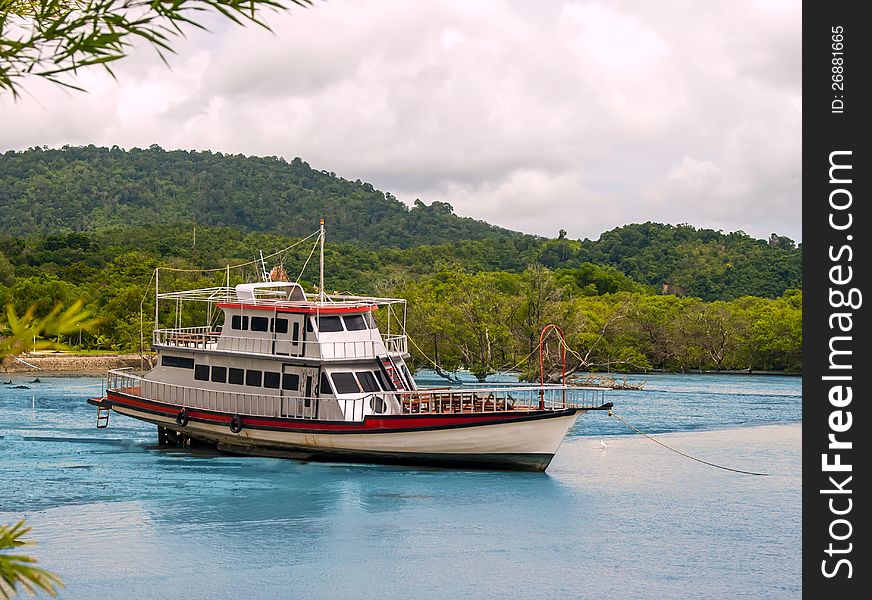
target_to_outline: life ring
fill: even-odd
[[[182,408],[178,413],[176,417],[176,423],[181,427],[187,426],[189,421],[189,417],[186,408]]]
[[[234,433],[239,433],[243,428],[243,426],[240,415],[235,415],[231,418],[229,426],[230,430]]]

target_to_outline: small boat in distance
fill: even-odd
[[[262,282],[162,293],[156,288],[155,326],[152,344],[157,353],[156,365],[141,377],[128,370],[109,370],[104,396],[88,400],[97,407],[97,427],[107,427],[111,411],[155,424],[161,445],[206,445],[231,453],[326,461],[425,465],[451,467],[545,471],[576,417],[590,410],[609,410],[604,389],[586,386],[531,384],[428,388],[419,388],[407,366],[406,303],[404,299],[325,294],[323,283],[324,225],[322,219],[318,242],[321,248],[320,293],[309,296],[297,282],[273,281],[264,264]],[[201,303],[191,313],[205,316],[206,325],[182,327],[183,303]],[[159,310],[161,301],[174,303],[175,326],[162,329]]]

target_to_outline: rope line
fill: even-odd
[[[318,240],[317,239],[312,248],[295,282],[298,284],[309,263],[318,245]]]
[[[420,353],[423,357],[427,359],[434,367],[437,371],[442,370],[440,371],[449,372],[439,365],[425,353],[408,333],[404,333],[409,341]],[[403,331],[406,332],[405,327],[402,327]]]
[[[545,334],[545,336],[537,346],[522,359],[514,365],[506,367],[507,366],[500,367],[495,370],[500,371],[512,371],[516,369],[523,364],[528,362],[531,356],[532,356],[541,349],[543,345],[548,339],[554,330],[552,329]]]
[[[512,371],[528,361],[530,357],[538,351],[551,334],[553,332],[549,331],[541,343],[516,364],[509,366],[504,365],[494,370],[497,372],[506,371]],[[399,321],[399,324],[404,334],[412,345],[417,349],[422,356],[434,366],[437,370],[441,370],[445,372],[450,372],[440,365],[439,365],[422,350],[407,331],[403,323]]]
[[[140,304],[140,355],[144,352],[144,303],[149,294],[152,283],[154,280],[157,272],[156,268],[151,274],[149,282],[141,299]]]
[[[181,272],[196,273],[204,273],[226,271],[227,268],[234,269],[256,264],[261,262],[260,258],[246,262],[234,265],[226,265],[226,267],[205,269],[184,269],[168,267],[158,267],[163,271]],[[271,258],[278,255],[285,253],[296,246],[321,233],[319,230],[282,249],[263,257],[265,259]]]
[[[434,366],[437,371],[441,370],[447,373],[448,371],[439,365],[432,359],[421,349],[410,335],[409,335],[404,323],[398,318],[397,321],[404,334],[409,341],[421,354],[425,358]]]
[[[680,455],[697,462],[720,469],[732,472],[756,476],[769,476],[769,473],[752,472],[728,467],[709,462],[690,455],[674,448],[656,439],[652,436],[640,430],[610,410],[608,414],[614,417],[633,430],[654,442]]]

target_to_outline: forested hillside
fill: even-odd
[[[289,163],[279,157],[249,157],[208,152],[165,151],[156,146],[128,151],[90,146],[8,152],[0,158],[0,205],[5,215],[0,230],[10,234],[48,233],[65,230],[85,231],[120,225],[194,223],[295,236],[308,234],[323,215],[330,219],[332,239],[367,245],[409,246],[488,237],[522,236],[480,221],[454,215],[450,206],[436,201],[429,206],[419,203],[411,210],[388,193],[380,192],[367,183],[347,181],[333,173],[315,170],[298,158]]]
[[[125,251],[135,248],[165,256],[182,256],[198,262],[236,256],[222,243],[218,246],[225,254],[208,255],[208,226],[224,227],[231,244],[248,232],[272,233],[284,238],[306,235],[316,228],[319,217],[327,217],[330,242],[346,242],[357,251],[377,250],[370,260],[412,273],[423,273],[454,264],[470,270],[521,272],[533,263],[556,269],[576,269],[586,263],[612,266],[639,284],[661,291],[711,300],[724,300],[750,295],[775,298],[788,289],[801,287],[801,252],[789,238],[754,239],[741,232],[727,234],[688,225],[632,224],[603,233],[598,240],[549,239],[518,233],[454,214],[451,205],[434,200],[429,206],[419,201],[411,208],[367,183],[349,181],[330,173],[315,170],[298,158],[289,163],[274,157],[261,158],[206,152],[165,151],[156,146],[128,151],[87,146],[8,152],[0,156],[0,232],[14,236],[21,252],[40,253],[44,247],[66,243],[54,235],[69,232],[87,232],[86,243]],[[201,229],[200,248],[193,248],[194,227]]]
[[[573,368],[604,370],[766,369],[798,372],[801,368],[801,250],[788,238],[754,239],[741,232],[727,234],[688,225],[630,224],[601,234],[598,239],[572,239],[562,230],[552,239],[518,233],[454,215],[450,205],[436,201],[409,207],[369,185],[311,169],[305,162],[193,152],[86,147],[0,154],[0,305],[9,305],[19,314],[33,307],[38,315],[80,299],[103,321],[96,329],[69,340],[85,348],[135,351],[149,348],[155,267],[210,268],[244,262],[300,242],[268,262],[281,264],[311,292],[317,281],[317,258],[301,273],[311,255],[313,239],[300,241],[317,229],[320,216],[327,218],[326,291],[408,297],[413,363],[420,366],[434,359],[448,369],[466,367],[480,377],[509,367],[532,373],[537,366],[534,353],[540,329],[547,323],[559,323],[567,334]],[[224,272],[199,275],[161,272],[161,290],[222,285]],[[233,273],[231,283],[256,280],[259,274],[253,267]]]

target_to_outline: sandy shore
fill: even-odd
[[[731,468],[767,474],[771,477],[756,477],[723,470],[691,460],[667,449],[636,433],[623,436],[574,438],[564,441],[547,473],[554,477],[577,477],[579,472],[577,465],[585,464],[584,475],[589,484],[610,487],[648,485],[657,486],[667,481],[671,486],[682,480],[688,486],[717,485],[724,481],[744,485],[760,485],[764,482],[770,483],[774,479],[789,479],[797,489],[801,487],[801,450],[802,428],[801,423],[792,423],[714,430],[658,434],[653,437],[672,447],[702,460]]]
[[[29,364],[25,364],[11,357],[5,357],[0,364],[0,373],[32,373],[101,374],[110,369],[129,367],[137,369],[148,368],[152,355],[128,354],[116,354],[86,355],[67,353],[51,353],[22,354],[19,358]]]

